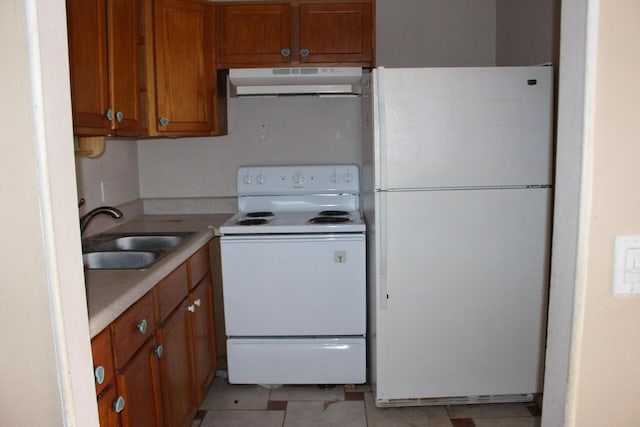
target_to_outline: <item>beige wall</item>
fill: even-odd
[[[228,104],[228,115],[229,135],[224,137],[152,140],[139,142],[140,195],[144,198],[159,197],[187,197],[236,196],[235,176],[237,168],[242,165],[283,164],[358,163],[360,156],[360,100],[354,97],[336,98],[304,97],[254,98],[230,98]]]
[[[4,385],[0,390],[0,425],[45,425],[47,421],[55,425],[62,425],[62,411],[57,381],[57,371],[46,283],[45,255],[41,237],[38,198],[33,189],[38,187],[33,135],[33,121],[28,104],[30,95],[24,5],[21,0],[0,2],[0,33],[4,42],[0,45],[0,54],[3,60],[0,70],[0,84],[4,99],[12,99],[16,102],[0,102],[0,114],[2,118],[3,136],[0,140],[0,190],[4,208],[0,210],[0,219],[4,225],[0,248],[2,263],[2,285],[0,289],[0,333],[5,343],[0,354],[0,376]],[[33,372],[36,382],[24,381],[23,372]],[[38,412],[33,410],[35,402],[41,402]]]
[[[64,0],[5,0],[0,3],[0,35],[3,41],[0,45],[0,114],[3,136],[0,140],[0,222],[2,226],[0,252],[2,275],[0,282],[0,334],[3,340],[0,356],[0,426],[98,426],[92,368],[88,324],[76,207],[75,184],[65,25],[66,21]]]
[[[77,188],[78,198],[84,198],[86,202],[81,212],[85,212],[100,205],[119,205],[139,198],[138,157],[137,144],[135,140],[121,139],[107,139],[105,151],[99,158],[76,157]],[[103,196],[103,186],[104,188],[104,200]]]
[[[640,14],[640,3],[636,0],[593,1],[599,8],[597,19],[598,31],[593,49],[588,50],[597,64],[592,87],[595,91],[592,105],[595,109],[588,123],[584,182],[583,237],[584,259],[580,270],[584,275],[577,288],[576,343],[573,352],[572,391],[570,404],[573,416],[571,425],[583,427],[596,426],[640,426],[640,362],[640,296],[613,296],[612,291],[614,241],[615,235],[640,234],[640,200],[637,189],[640,178],[638,163],[640,156],[640,82],[638,78],[640,70],[640,50],[637,45],[640,35],[637,19]]]
[[[377,65],[392,67],[443,66],[486,66],[495,65],[496,43],[496,0],[376,0],[376,49]]]
[[[534,65],[549,62],[557,63],[558,53],[559,12],[560,6],[560,0],[523,0],[519,1],[507,0],[496,0],[496,64],[502,66]]]

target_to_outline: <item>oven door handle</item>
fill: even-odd
[[[378,241],[379,265],[378,275],[379,281],[379,308],[386,311],[389,296],[388,291],[387,273],[388,267],[388,253],[387,246],[388,242],[387,207],[387,193],[383,191],[378,192],[379,198],[379,206],[377,210],[379,217],[377,218],[379,242]]]

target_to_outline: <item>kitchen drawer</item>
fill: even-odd
[[[114,366],[113,355],[111,345],[111,333],[108,327],[93,338],[91,343],[94,372],[94,377],[96,384],[96,394],[100,394],[107,385],[114,377]]]
[[[193,289],[205,275],[210,269],[209,249],[207,244],[199,250],[188,260],[189,270],[189,289]]]
[[[153,291],[153,293],[156,309],[156,322],[163,322],[167,317],[180,303],[188,294],[189,289],[188,282],[187,263],[184,263],[157,284]]]
[[[136,351],[155,331],[155,322],[152,292],[149,292],[125,311],[125,312],[112,323],[111,328],[115,363],[116,369],[121,369]]]

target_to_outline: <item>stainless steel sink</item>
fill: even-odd
[[[161,254],[153,251],[100,251],[98,252],[88,252],[83,254],[83,258],[84,264],[87,269],[144,269],[149,267],[160,258]]]
[[[186,240],[193,232],[180,232],[178,233],[106,233],[83,239],[82,243],[84,264],[87,269],[147,269]]]
[[[176,247],[184,241],[186,237],[185,235],[128,235],[126,236],[119,236],[100,242],[96,242],[93,246],[94,249],[99,250],[147,250],[164,249]]]

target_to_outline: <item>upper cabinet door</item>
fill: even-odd
[[[349,64],[368,66],[373,64],[373,12],[371,3],[345,3],[341,4],[301,4],[299,15],[299,36],[300,64],[334,63]]]
[[[154,5],[156,100],[157,130],[159,135],[165,134],[170,135],[208,135],[215,131],[215,84],[216,74],[214,70],[215,65],[213,49],[214,39],[214,3],[198,2],[183,0],[157,0]]]
[[[110,107],[108,79],[107,72],[107,46],[106,13],[104,0],[67,0],[68,37],[70,68],[70,79],[72,99],[72,109],[74,130],[78,133],[87,133],[97,135],[105,135],[109,133],[111,126],[111,121],[107,118],[106,114]]]
[[[304,65],[337,65],[374,66],[374,33],[373,4],[371,0],[353,1],[345,1],[340,3],[318,0],[301,0],[299,1],[285,1],[279,4],[269,3],[224,3],[218,5],[218,55],[220,68],[297,66]]]
[[[139,48],[139,2],[128,0],[108,0],[109,22],[109,80],[111,84],[111,105],[114,113],[113,126],[118,135],[138,135],[142,123],[140,95]]]
[[[286,65],[291,62],[294,49],[291,43],[291,11],[290,6],[283,4],[235,4],[231,5],[220,5],[218,11],[219,16],[218,23],[219,62],[221,68],[242,66],[263,65],[269,64],[273,66]]]
[[[141,128],[140,97],[140,75],[138,71],[139,5],[138,1],[122,0],[67,0],[70,71],[74,133],[81,135],[138,135]]]

